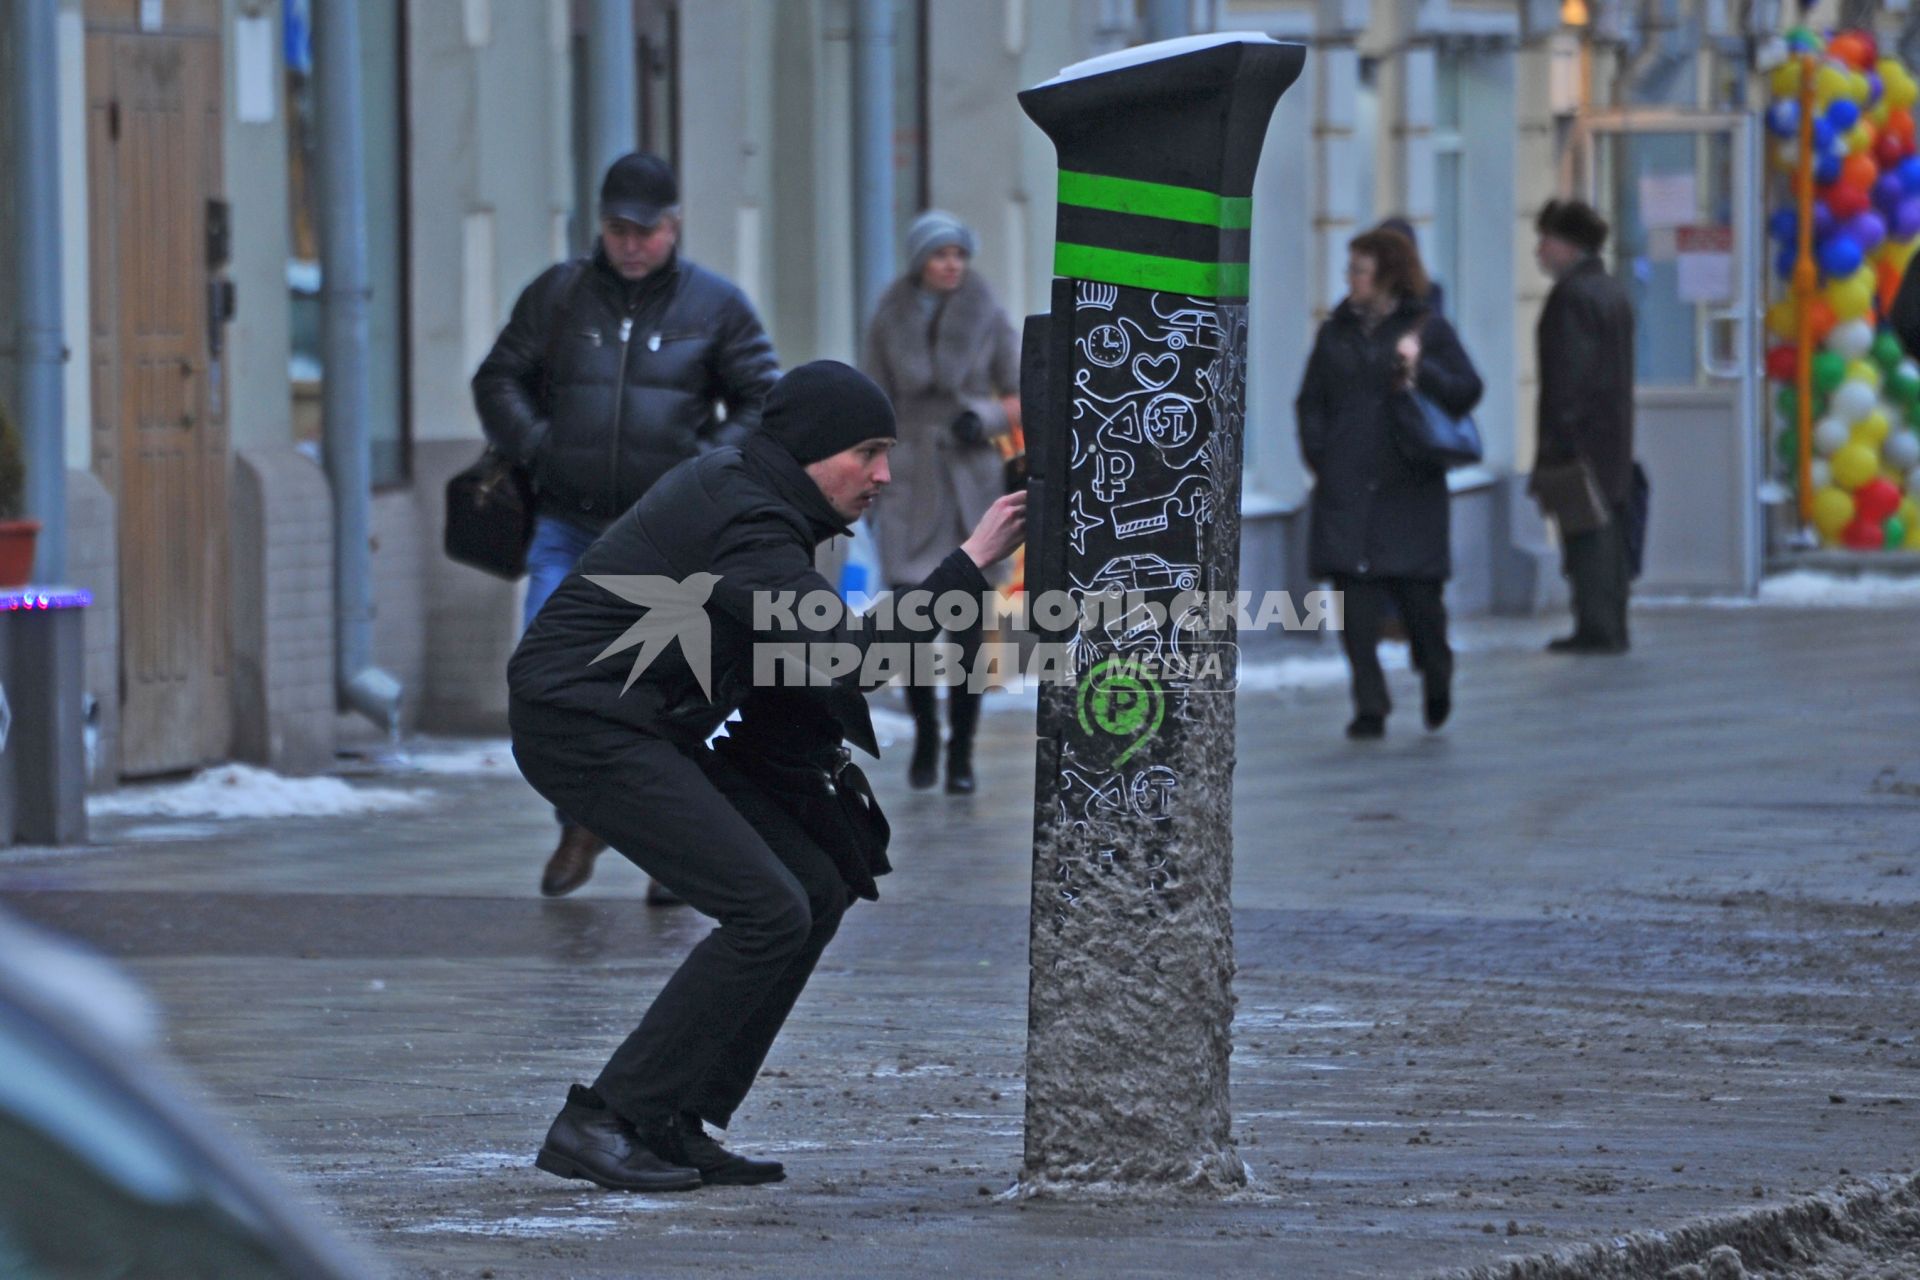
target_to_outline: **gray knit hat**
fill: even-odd
[[[956,216],[941,210],[928,210],[917,217],[907,232],[908,274],[918,276],[933,253],[946,246],[959,246],[970,258],[976,253],[976,241],[973,231]]]

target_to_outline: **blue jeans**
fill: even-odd
[[[527,552],[528,583],[523,614],[523,633],[529,627],[542,606],[574,568],[583,554],[598,537],[597,533],[565,521],[543,515],[537,517],[533,536]]]
[[[530,626],[543,605],[575,567],[581,557],[598,537],[596,533],[563,520],[542,515],[536,517],[534,532],[526,554],[528,579],[523,614],[523,633]],[[555,808],[555,819],[563,826],[572,825],[566,814]]]

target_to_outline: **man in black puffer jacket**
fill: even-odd
[[[496,450],[532,473],[539,510],[529,556],[523,631],[596,536],[678,462],[745,437],[758,421],[762,401],[777,375],[776,353],[750,303],[734,284],[678,256],[678,187],[670,166],[656,156],[635,153],[612,164],[601,187],[599,241],[591,257],[553,266],[529,284],[471,384],[485,434]],[[583,826],[559,814],[563,833],[542,877],[542,893],[559,897],[585,883],[604,844]]]
[[[763,425],[739,448],[723,448],[677,467],[594,544],[524,636],[508,668],[514,757],[536,790],[607,837],[614,847],[719,926],[696,946],[589,1088],[575,1084],[536,1161],[549,1172],[623,1190],[674,1190],[706,1183],[758,1183],[783,1177],[779,1163],[734,1156],[705,1133],[704,1122],[726,1127],[849,904],[849,883],[830,848],[707,738],[755,691],[755,648],[765,644],[834,644],[845,653],[932,639],[938,625],[925,607],[851,621],[813,618],[802,601],[832,590],[812,565],[816,546],[858,518],[889,479],[887,456],[897,437],[893,409],[877,384],[847,365],[821,360],[790,372],[768,397]],[[1025,492],[998,499],[965,543],[944,558],[916,591],[978,595],[989,589],[983,571],[1015,551],[1023,537]],[[818,693],[840,726],[833,737],[872,741],[856,670]],[[755,599],[788,601],[789,613],[756,618]]]

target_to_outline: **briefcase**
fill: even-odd
[[[1611,519],[1610,509],[1589,464],[1582,458],[1569,462],[1536,466],[1529,484],[1529,491],[1535,498],[1543,513],[1556,521],[1563,537],[1589,533],[1606,527]]]
[[[533,534],[535,511],[533,487],[527,474],[489,446],[474,464],[454,476],[447,484],[443,548],[449,559],[513,582],[526,572],[527,551]]]

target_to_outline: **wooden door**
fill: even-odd
[[[87,55],[95,469],[119,501],[121,773],[139,775],[189,768],[225,756],[230,741],[228,591],[227,426],[209,379],[208,282],[205,235],[208,201],[220,196],[220,54],[217,33],[132,32],[119,24],[88,24]]]

